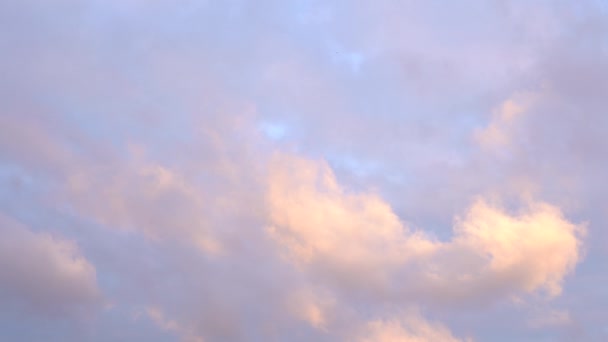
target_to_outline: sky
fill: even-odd
[[[0,0],[0,341],[352,341],[357,342],[608,341],[608,182],[608,3],[597,0],[464,0],[460,1],[326,0]]]

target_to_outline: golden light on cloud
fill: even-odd
[[[148,341],[315,341],[444,342],[467,341],[608,341],[607,313],[608,204],[608,96],[608,6],[597,0],[563,1],[325,1],[21,0],[0,2],[0,301],[0,341]]]
[[[331,169],[323,162],[307,160],[291,156],[279,156],[275,161],[269,180],[269,202],[271,223],[267,231],[287,252],[292,261],[315,272],[340,277],[351,285],[359,283],[362,287],[389,288],[389,283],[407,272],[408,286],[424,292],[435,287],[438,297],[454,288],[457,296],[472,297],[479,291],[490,291],[502,295],[533,292],[542,288],[551,296],[559,295],[564,277],[571,272],[582,257],[582,240],[586,227],[566,221],[559,209],[544,203],[530,203],[521,214],[509,214],[481,199],[474,202],[463,217],[455,221],[452,240],[443,242],[429,237],[421,230],[410,230],[393,212],[390,206],[375,194],[352,193],[339,186]]]

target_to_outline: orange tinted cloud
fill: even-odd
[[[429,237],[421,230],[411,229],[397,217],[388,204],[374,193],[353,193],[339,185],[332,171],[324,162],[307,160],[289,156],[278,156],[270,174],[268,199],[271,224],[267,231],[283,248],[294,263],[327,280],[349,287],[384,292],[389,290],[421,297],[453,299],[498,298],[520,293],[529,293],[543,289],[550,296],[559,295],[564,278],[582,258],[581,247],[585,230],[584,226],[574,224],[565,219],[558,208],[544,203],[531,203],[522,214],[512,214],[481,199],[473,203],[464,217],[455,221],[452,240],[444,242]],[[395,284],[399,279],[407,280],[405,284]]]

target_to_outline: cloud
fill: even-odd
[[[429,237],[422,231],[409,228],[393,212],[390,206],[375,194],[350,192],[339,185],[332,171],[325,163],[286,156],[278,156],[269,175],[269,190],[268,201],[271,224],[267,231],[286,251],[293,262],[323,280],[340,287],[388,294],[393,297],[405,293],[412,299],[419,298],[452,300],[495,300],[502,297],[544,289],[549,296],[559,295],[564,278],[582,258],[581,250],[585,227],[568,222],[558,209],[548,204],[531,202],[521,214],[510,214],[482,199],[473,203],[463,218],[456,220],[451,241],[443,242]]]
[[[381,284],[386,281],[390,271],[412,257],[431,253],[438,246],[420,234],[407,234],[401,222],[388,205],[377,196],[364,194],[351,194],[341,188],[327,164],[288,156],[281,156],[276,159],[269,176],[269,187],[268,202],[271,225],[268,229],[269,234],[288,249],[297,263],[318,265],[321,272],[343,278],[343,284],[360,284],[364,283]]]
[[[512,135],[512,131],[519,116],[523,114],[529,106],[527,102],[531,102],[530,95],[519,94],[513,99],[506,100],[497,108],[493,112],[493,117],[491,122],[484,128],[475,132],[474,137],[481,147],[485,149],[495,149],[508,146]]]
[[[538,329],[546,327],[557,326],[563,327],[564,326],[569,326],[575,324],[569,312],[565,310],[540,310],[537,312],[528,320],[528,324],[532,327]]]
[[[0,245],[0,295],[8,307],[13,304],[39,314],[48,315],[60,315],[75,314],[83,309],[92,309],[100,303],[101,295],[97,285],[95,268],[88,260],[83,257],[75,243],[42,233],[33,232],[23,225],[0,213],[0,230],[2,234]]]
[[[515,216],[511,216],[492,207],[483,201],[478,201],[470,209],[465,219],[458,222],[455,227],[457,244],[461,244],[479,253],[490,257],[488,270],[506,282],[511,281],[525,291],[530,292],[540,288],[546,289],[549,295],[554,296],[561,292],[561,283],[565,276],[570,273],[582,258],[582,240],[586,231],[583,225],[576,225],[565,220],[559,209],[544,203],[531,203],[527,213]]]
[[[80,329],[92,340],[115,340],[123,330],[141,340],[165,339],[169,333],[215,340],[338,340],[364,325],[366,337],[457,339],[447,330],[418,316],[398,316],[397,309],[421,306],[455,332],[471,330],[483,340],[540,338],[509,299],[533,302],[554,300],[598,340],[606,294],[596,285],[605,282],[606,231],[606,115],[606,9],[598,2],[516,2],[467,0],[463,3],[331,1],[92,1],[60,0],[47,5],[27,0],[0,3],[0,210],[12,217],[27,217],[27,227],[11,223],[0,253],[7,261],[1,270],[17,281],[2,283],[2,296],[39,311],[88,306],[96,295],[111,299],[115,306],[85,326],[41,322],[29,318],[1,321],[12,309],[0,310],[0,328],[16,326],[11,341],[24,336],[24,326],[64,341]],[[138,309],[149,317],[133,327],[121,320]],[[585,256],[585,266],[572,275]],[[284,152],[272,161],[274,150]]]
[[[197,189],[196,184],[190,183],[178,172],[158,164],[145,161],[133,156],[132,161],[121,164],[115,162],[110,173],[100,173],[98,169],[90,167],[78,168],[72,171],[60,196],[67,199],[77,211],[109,227],[138,231],[153,239],[173,239],[190,241],[206,252],[216,254],[221,252],[221,246],[209,233],[209,219],[204,214],[212,204],[203,191]]]
[[[337,305],[336,300],[327,294],[321,295],[313,290],[311,287],[294,291],[287,297],[286,304],[296,317],[308,323],[314,328],[324,332],[328,331],[330,325],[332,320],[332,315]]]
[[[164,313],[158,308],[151,307],[146,310],[147,316],[157,324],[161,329],[175,333],[179,336],[181,341],[186,342],[202,342],[205,340],[201,337],[196,335],[193,331],[193,329],[187,328],[178,322],[177,321],[166,318]]]
[[[356,340],[362,342],[431,342],[435,341],[450,342],[454,342],[465,341],[454,337],[448,329],[441,325],[428,322],[416,315],[410,315],[400,319],[375,320],[367,323],[364,335]]]

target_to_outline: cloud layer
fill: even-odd
[[[0,214],[0,228],[3,236],[0,246],[0,277],[3,281],[0,290],[0,295],[6,304],[6,309],[38,311],[45,314],[54,315],[76,314],[81,307],[94,306],[100,302],[100,294],[97,284],[95,267],[86,259],[82,256],[74,243],[42,233],[31,232],[28,228],[8,217]]]
[[[338,283],[344,288],[359,286],[363,289],[374,289],[381,292],[403,292],[411,296],[410,301],[426,296],[430,298],[463,299],[482,297],[494,299],[510,294],[544,289],[551,297],[560,294],[563,277],[572,271],[581,258],[581,240],[586,228],[568,222],[557,208],[543,203],[530,203],[523,213],[510,215],[480,199],[474,202],[463,217],[455,221],[453,238],[445,242],[425,236],[424,231],[408,228],[393,212],[390,206],[375,194],[350,193],[337,184],[335,176],[326,164],[289,157],[279,157],[270,176],[270,193],[269,197],[271,221],[269,232],[277,241],[288,249],[292,260],[297,264],[310,267],[313,272]],[[398,279],[408,283],[390,284]]]
[[[608,281],[603,261],[608,257],[606,162],[608,124],[605,113],[608,84],[607,8],[601,1],[557,2],[466,1],[452,4],[427,2],[359,1],[94,1],[58,0],[49,5],[28,0],[0,2],[0,300],[0,339],[64,341],[458,341],[607,340],[605,321],[608,294],[601,285]]]

